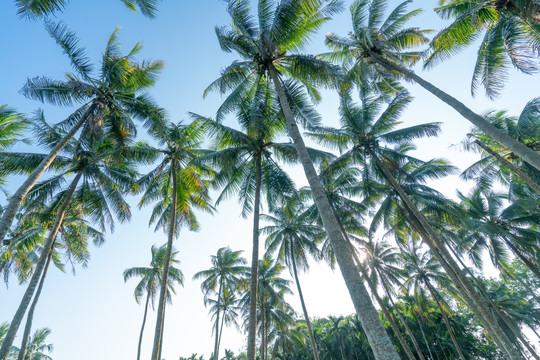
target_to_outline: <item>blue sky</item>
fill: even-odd
[[[137,198],[131,198],[133,218],[129,224],[117,224],[115,232],[107,235],[107,244],[92,251],[92,260],[86,270],[76,266],[76,276],[52,268],[36,312],[34,327],[51,327],[52,333],[49,339],[55,345],[54,360],[126,359],[135,357],[137,338],[144,308],[135,303],[132,293],[136,281],[124,284],[121,273],[126,267],[145,266],[150,262],[150,245],[165,243],[166,237],[160,232],[155,233],[148,227],[149,207],[140,211],[136,208]],[[221,69],[235,59],[234,55],[221,52],[213,28],[229,24],[223,3],[216,0],[162,1],[157,19],[149,20],[124,8],[120,0],[72,0],[64,13],[56,16],[77,33],[89,56],[97,63],[109,36],[117,26],[122,27],[119,36],[126,52],[139,40],[146,44],[138,59],[159,59],[165,61],[166,67],[151,94],[158,104],[166,108],[172,121],[187,119],[187,111],[213,116],[221,100],[217,94],[202,99],[202,91],[218,76]],[[208,355],[212,349],[211,325],[198,284],[190,279],[194,273],[210,266],[210,256],[223,246],[246,250],[245,256],[249,258],[251,235],[251,221],[240,218],[240,210],[233,198],[219,208],[216,216],[200,215],[201,229],[198,233],[183,232],[175,243],[186,279],[185,288],[179,288],[167,313],[163,358],[170,360],[196,352]],[[70,70],[69,62],[39,22],[30,22],[18,19],[12,0],[0,2],[0,40],[4,49],[0,61],[0,104],[7,104],[28,115],[38,108],[44,109],[46,117],[51,122],[59,121],[72,110],[57,108],[26,99],[17,92],[28,77],[41,76],[60,78]],[[480,92],[476,99],[470,96],[470,82],[476,49],[470,49],[423,75],[479,112],[495,109],[507,109],[516,116],[526,103],[537,95],[538,76],[526,76],[513,72],[502,96],[494,102],[487,101]],[[441,138],[419,141],[416,155],[425,160],[435,157],[446,157],[462,169],[474,161],[474,155],[462,152],[454,145],[462,140],[470,125],[452,110],[417,86],[410,85],[409,89],[416,98],[402,118],[405,125],[436,121],[444,122]],[[302,276],[308,308],[313,316],[349,314],[353,309],[339,272],[332,272],[321,264],[313,266],[310,273]],[[325,33],[331,31],[344,35],[350,30],[349,14],[345,10],[322,29],[305,52],[313,54],[326,51],[322,42]],[[0,322],[10,321],[24,289],[11,280],[9,288],[0,285]],[[415,1],[411,7],[425,6],[426,13],[412,21],[411,25],[437,29],[444,23],[430,10],[436,1]],[[318,106],[325,124],[337,125],[337,96],[325,90],[323,102]],[[433,184],[445,194],[454,198],[456,188],[466,191],[470,187],[453,176]],[[244,346],[244,335],[228,328],[223,339],[224,347],[236,351]],[[142,358],[149,358],[155,318],[151,316],[148,321]],[[305,182],[301,168],[291,168],[293,178],[302,186]],[[290,297],[291,304],[299,309],[297,299]]]

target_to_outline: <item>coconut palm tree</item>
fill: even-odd
[[[210,269],[197,272],[193,277],[194,280],[204,279],[201,285],[201,289],[205,295],[205,298],[212,294],[217,294],[215,318],[215,331],[214,360],[219,360],[219,340],[221,336],[221,331],[219,326],[220,316],[220,311],[222,307],[222,300],[226,299],[230,300],[231,296],[224,296],[225,292],[230,293],[234,293],[239,284],[242,275],[244,275],[248,269],[245,265],[247,262],[245,258],[241,257],[242,251],[233,251],[228,247],[218,249],[217,254],[211,256],[212,266]]]
[[[52,360],[52,357],[51,357],[45,353],[52,353],[54,346],[51,344],[47,344],[46,339],[50,334],[52,330],[46,328],[36,330],[34,334],[30,339],[27,352],[23,360]]]
[[[83,104],[69,118],[55,126],[66,131],[61,139],[39,163],[9,200],[0,220],[0,239],[4,239],[20,205],[29,191],[66,145],[81,129],[81,139],[93,135],[98,137],[105,131],[121,143],[131,134],[136,134],[136,126],[131,119],[136,118],[142,120],[146,127],[157,126],[162,122],[163,111],[155,105],[146,93],[147,89],[154,84],[157,75],[164,66],[160,61],[138,62],[134,59],[143,46],[137,43],[127,55],[123,56],[118,39],[118,28],[113,32],[106,46],[102,57],[100,70],[97,76],[93,76],[93,67],[83,48],[79,47],[79,41],[74,33],[68,30],[65,25],[47,22],[46,27],[48,32],[62,48],[70,60],[75,73],[68,73],[65,80],[55,80],[44,77],[29,78],[20,92],[28,98],[61,106],[72,106],[76,104]]]
[[[438,63],[451,57],[484,35],[480,43],[472,79],[471,90],[474,95],[480,84],[485,88],[487,96],[492,99],[499,94],[508,76],[508,69],[512,66],[521,72],[527,74],[531,74],[537,71],[540,65],[537,56],[540,46],[540,5],[535,1],[521,0],[499,1],[471,0],[441,0],[435,12],[444,19],[452,19],[452,23],[438,33],[431,42],[432,51],[426,62],[426,66],[431,67]]]
[[[138,304],[146,292],[145,308],[139,338],[137,356],[137,360],[140,360],[142,341],[148,308],[150,301],[154,309],[156,295],[160,286],[163,272],[166,252],[165,244],[158,248],[155,244],[151,249],[152,259],[151,257],[150,267],[135,267],[126,269],[123,273],[125,283],[132,277],[141,277],[140,281],[136,285],[134,293],[135,300]],[[174,258],[179,253],[173,250],[171,255],[167,294],[167,301],[171,302],[171,293],[175,295],[175,284],[183,285],[184,276],[180,269],[176,267],[180,262]]]
[[[482,154],[482,159],[470,166],[463,172],[462,177],[467,180],[475,180],[478,187],[489,189],[496,180],[505,185],[510,185],[509,189],[515,198],[521,192],[516,189],[518,183],[525,182],[535,193],[540,194],[540,172],[510,152],[476,129],[474,129],[468,134],[464,145],[467,150],[476,150]],[[508,116],[505,111],[487,113],[486,117],[493,125],[517,139],[536,151],[540,151],[540,111],[538,107],[540,103],[540,98],[535,98],[527,103],[519,117]]]
[[[17,8],[17,12],[19,16],[29,19],[33,19],[42,18],[60,12],[62,12],[69,2],[68,0],[15,0],[15,5]],[[140,10],[143,15],[149,18],[155,18],[157,11],[157,6],[158,0],[121,0],[128,9],[134,11]]]
[[[361,72],[366,68],[370,68],[369,75],[375,74],[377,78],[402,77],[413,81],[453,108],[487,135],[530,164],[540,171],[540,154],[501,131],[453,97],[422,78],[408,68],[421,59],[423,52],[409,50],[409,48],[428,43],[427,31],[416,28],[403,28],[406,22],[420,12],[419,10],[407,11],[407,7],[410,1],[404,1],[391,11],[387,18],[384,18],[386,4],[386,0],[355,0],[350,8],[352,17],[353,30],[348,37],[341,37],[332,33],[326,35],[326,43],[334,52],[329,56],[344,63],[348,71],[352,72],[351,79],[362,79]]]
[[[6,356],[38,284],[47,260],[53,249],[58,233],[67,214],[76,213],[80,219],[84,217],[96,223],[104,230],[108,224],[113,230],[114,216],[121,221],[129,220],[131,215],[129,205],[123,200],[123,193],[133,189],[135,173],[135,162],[130,156],[135,152],[127,147],[120,148],[106,138],[90,138],[81,143],[73,139],[63,148],[64,155],[56,156],[56,161],[60,173],[36,185],[27,198],[28,208],[38,206],[50,199],[49,209],[54,215],[54,222],[50,228],[45,242],[24,295],[12,321],[6,338],[0,349],[0,358]],[[49,149],[55,147],[59,139],[65,136],[65,132],[49,126],[45,122],[39,127],[48,131],[42,131],[41,143]],[[27,154],[18,154],[23,162]],[[63,186],[68,178],[70,182],[67,188]]]
[[[161,160],[157,166],[138,181],[144,193],[139,203],[140,207],[152,202],[157,201],[153,209],[149,224],[156,223],[156,230],[161,228],[168,233],[167,250],[165,255],[163,275],[161,284],[152,356],[151,360],[159,360],[162,346],[165,305],[173,243],[183,226],[191,230],[198,230],[199,224],[194,212],[195,208],[211,213],[213,209],[209,202],[207,183],[205,176],[211,174],[210,170],[192,162],[205,151],[199,149],[204,137],[204,129],[199,122],[194,122],[188,125],[169,123],[162,127],[151,132],[152,137],[158,142],[160,148],[153,147],[147,144],[139,144],[139,148],[156,156],[160,156]]]
[[[276,2],[264,0],[258,1],[258,25],[252,15],[249,0],[230,0],[228,4],[228,11],[232,20],[232,26],[228,28],[216,28],[218,39],[223,50],[229,52],[235,51],[242,59],[233,63],[222,72],[222,76],[206,90],[218,90],[223,93],[230,93],[224,104],[234,104],[238,95],[249,89],[263,87],[269,82],[273,84],[286,121],[289,134],[294,144],[313,194],[325,228],[329,235],[339,265],[357,312],[367,333],[377,358],[397,359],[398,356],[382,325],[356,269],[347,244],[342,235],[334,214],[322,187],[295,120],[302,119],[305,114],[290,101],[292,97],[283,79],[285,77],[293,78],[301,82],[312,97],[319,98],[316,86],[335,83],[341,74],[340,69],[309,55],[299,55],[294,53],[305,45],[313,34],[317,30],[335,13],[341,9],[341,2],[336,0],[329,1],[317,0],[296,0]],[[253,332],[248,338],[247,360],[255,360],[255,338]]]
[[[273,211],[273,215],[263,215],[263,220],[271,224],[261,229],[262,233],[267,235],[266,244],[267,254],[272,255],[277,251],[277,260],[284,263],[292,274],[295,280],[301,304],[304,317],[307,327],[313,353],[314,359],[319,360],[319,356],[311,325],[300,284],[298,276],[298,268],[305,270],[309,269],[308,260],[308,254],[316,259],[320,258],[320,252],[317,246],[322,239],[320,235],[320,227],[307,222],[307,213],[301,211],[301,207],[293,201],[288,201],[284,206]]]

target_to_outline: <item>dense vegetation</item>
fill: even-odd
[[[517,117],[500,110],[480,115],[412,70],[416,64],[432,67],[482,38],[472,82],[473,93],[482,86],[492,100],[501,94],[511,66],[528,75],[538,70],[540,49],[540,5],[535,1],[441,0],[435,11],[450,23],[436,34],[410,25],[420,10],[412,10],[408,0],[389,10],[384,0],[356,0],[349,4],[352,23],[348,35],[326,34],[327,54],[302,54],[313,34],[346,6],[341,0],[231,0],[224,2],[232,24],[215,28],[221,49],[237,57],[204,92],[224,95],[214,117],[191,113],[189,122],[172,122],[162,108],[148,94],[164,65],[161,61],[137,60],[141,44],[123,54],[116,29],[105,46],[100,64],[93,65],[73,31],[47,16],[68,7],[67,1],[14,1],[20,15],[42,23],[70,60],[73,69],[61,80],[39,77],[29,79],[20,92],[28,98],[72,109],[66,120],[50,124],[42,111],[30,118],[4,104],[0,108],[0,184],[8,194],[0,209],[0,271],[7,282],[14,275],[26,288],[14,317],[0,327],[0,359],[50,359],[49,328],[33,330],[32,323],[51,263],[62,270],[66,262],[88,264],[91,244],[101,245],[106,239],[105,230],[117,222],[128,222],[133,214],[126,197],[137,197],[139,207],[152,205],[150,224],[167,235],[167,244],[152,247],[150,266],[126,269],[123,279],[140,278],[134,292],[136,302],[145,302],[137,353],[140,360],[149,307],[157,311],[153,335],[151,360],[162,359],[167,304],[185,280],[173,245],[182,232],[208,226],[197,219],[197,212],[213,213],[224,199],[238,197],[244,217],[254,221],[250,262],[243,257],[243,252],[224,247],[211,256],[211,266],[195,274],[213,319],[214,348],[210,359],[284,360],[361,359],[536,359],[540,316],[540,98],[532,98]],[[401,126],[402,116],[413,99],[404,81],[416,83],[474,125],[462,146],[481,157],[460,175],[474,184],[468,193],[457,192],[456,201],[442,195],[431,183],[461,171],[442,158],[421,159],[413,155],[415,140],[442,135],[440,122]],[[356,315],[313,319],[309,315],[309,299],[303,299],[301,275],[315,259],[340,269],[356,311]],[[339,94],[340,127],[330,127],[315,109],[323,88]],[[246,352],[236,356],[220,340],[231,324],[246,333]],[[122,1],[127,7],[159,21],[158,1]],[[299,190],[285,168],[300,164],[310,185]],[[31,131],[35,140],[33,152],[21,152],[17,146]],[[487,278],[483,272],[488,258],[499,273],[498,279]],[[297,314],[287,301],[292,295],[300,297],[302,312]],[[226,126],[224,118],[235,118],[236,127]],[[21,329],[20,347],[13,346]],[[265,254],[258,253],[264,241]],[[186,359],[203,359],[195,354]]]

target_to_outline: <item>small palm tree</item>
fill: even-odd
[[[334,51],[329,57],[343,62],[352,73],[351,77],[360,85],[360,80],[364,79],[362,73],[366,68],[370,69],[368,75],[375,75],[375,79],[393,77],[404,77],[415,82],[453,108],[487,135],[532,165],[540,171],[540,154],[501,131],[453,97],[422,78],[407,68],[421,59],[423,52],[410,50],[410,48],[428,43],[427,31],[416,28],[403,28],[406,22],[411,18],[419,14],[420,10],[407,11],[408,1],[404,1],[391,11],[387,18],[384,18],[386,4],[386,0],[355,0],[350,8],[352,17],[353,30],[348,37],[341,37],[333,33],[326,35],[326,44]]]
[[[221,336],[221,331],[219,326],[220,316],[220,311],[225,304],[221,304],[224,300],[228,301],[227,305],[230,306],[231,295],[224,296],[225,293],[229,294],[235,292],[241,280],[241,276],[245,274],[248,269],[245,265],[247,262],[245,258],[241,257],[242,251],[233,251],[228,247],[219,249],[216,255],[211,255],[212,266],[210,269],[201,271],[196,273],[193,278],[195,280],[204,279],[201,285],[201,289],[204,293],[206,299],[211,294],[216,294],[217,298],[215,316],[215,333],[214,360],[219,360],[219,340]]]
[[[28,124],[23,114],[18,113],[13,109],[4,105],[0,105],[0,161],[3,154],[9,147],[15,143],[22,132],[26,129]],[[5,169],[0,169],[0,186],[5,185]],[[1,206],[0,208],[0,214],[1,212]]]
[[[77,36],[64,25],[47,22],[46,27],[49,33],[63,49],[70,60],[75,72],[66,75],[66,80],[58,81],[43,77],[29,79],[21,91],[26,97],[55,105],[70,106],[80,103],[84,104],[66,120],[55,125],[62,130],[67,130],[50,151],[37,165],[16,192],[12,195],[0,221],[0,239],[4,239],[20,206],[28,192],[71,139],[82,129],[81,139],[91,136],[99,137],[104,131],[118,143],[122,143],[137,131],[132,119],[137,118],[143,120],[148,128],[162,122],[162,110],[153,103],[145,92],[154,82],[164,63],[158,61],[137,63],[134,56],[143,48],[138,43],[127,55],[123,56],[118,41],[118,28],[114,31],[109,39],[102,58],[100,72],[97,77],[92,74],[93,67],[83,48],[79,48]]]
[[[162,281],[166,252],[166,246],[164,245],[158,248],[155,244],[151,249],[152,258],[150,263],[150,267],[137,267],[126,269],[123,273],[125,282],[134,277],[140,277],[141,279],[136,285],[134,293],[135,300],[139,304],[145,292],[146,294],[145,308],[139,338],[137,356],[137,360],[140,360],[142,341],[143,335],[149,303],[151,302],[153,309],[155,304],[155,299]],[[180,262],[174,258],[179,253],[173,250],[170,263],[167,296],[167,300],[171,302],[171,293],[175,295],[175,284],[183,286],[184,277],[181,271],[176,267]]]
[[[141,143],[138,147],[146,152],[162,159],[156,167],[140,179],[139,183],[144,193],[139,203],[140,207],[152,202],[157,201],[152,212],[149,224],[156,223],[156,230],[162,228],[168,233],[167,250],[165,255],[163,275],[159,298],[153,350],[151,360],[159,360],[162,346],[165,306],[173,242],[184,225],[191,230],[197,230],[199,226],[194,211],[194,207],[211,213],[213,209],[209,202],[207,182],[204,176],[211,174],[210,170],[194,164],[194,160],[205,152],[197,148],[202,144],[204,136],[204,129],[198,121],[189,125],[169,123],[160,128],[155,129],[151,134],[162,148],[157,148]]]
[[[53,344],[46,344],[46,338],[51,334],[51,330],[47,328],[43,328],[35,331],[34,335],[30,337],[30,339],[26,353],[22,360],[52,360],[52,358],[45,353],[51,353],[53,350]],[[20,352],[19,353],[19,359],[21,359]]]

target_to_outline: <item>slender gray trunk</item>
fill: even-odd
[[[29,340],[33,321],[33,316],[43,287],[52,256],[52,251],[48,256],[41,277],[40,282],[37,289],[33,300],[28,312],[27,319],[19,352],[18,360],[25,360]]]
[[[523,263],[539,280],[540,278],[540,270],[536,264],[535,264],[521,252],[521,250],[516,247],[516,246],[506,239],[505,238],[505,243],[512,251]]]
[[[64,196],[64,198],[56,216],[55,221],[49,232],[48,237],[43,247],[43,250],[37,263],[27,288],[24,294],[20,304],[12,320],[8,331],[0,348],[0,360],[5,360],[9,353],[13,344],[17,332],[37,286],[46,263],[48,257],[52,250],[57,234],[64,219],[65,213],[68,207],[70,201],[78,183],[84,172],[79,172],[73,180]]]
[[[500,155],[495,151],[488,147],[486,144],[479,140],[475,140],[475,143],[496,159],[503,165],[507,167],[510,171],[514,173],[532,189],[538,194],[540,194],[540,185],[535,182],[535,181],[513,164]]]
[[[147,298],[145,304],[145,309],[143,317],[143,320],[141,328],[140,333],[138,344],[137,356],[137,360],[140,360],[141,354],[142,342],[144,329],[146,321],[147,316],[147,312],[151,293],[152,292],[148,291]]]
[[[540,171],[540,154],[529,148],[524,144],[518,141],[500,130],[487,121],[481,116],[474,112],[458,100],[417,75],[412,71],[400,65],[386,59],[379,54],[371,53],[371,58],[387,69],[399,72],[415,82],[444,102],[453,108],[465,118],[487,135],[517,155]]]
[[[175,235],[175,229],[177,213],[177,186],[178,188],[176,169],[176,158],[171,160],[172,186],[172,198],[167,247],[166,254],[161,282],[161,284],[156,323],[154,338],[154,342],[151,360],[160,360],[159,357],[161,352],[162,344],[164,320],[164,315],[166,303],[166,299],[168,284],[168,280],[173,243]]]
[[[10,197],[8,205],[5,208],[0,221],[0,245],[5,237],[19,208],[27,194],[40,177],[51,164],[60,152],[85,122],[95,109],[95,105],[93,103],[64,137],[50,152],[40,163],[32,173],[27,178],[14,194]]]
[[[218,349],[220,348],[222,333],[223,333],[223,329],[224,325],[226,312],[224,308],[223,310],[223,313],[221,321],[220,329],[219,334],[218,345]]]
[[[293,266],[293,272],[297,287],[300,300],[309,335],[312,348],[314,356],[314,360],[320,360],[316,342],[314,337],[310,320],[308,314],[304,299],[299,280],[297,270],[296,261],[294,255],[293,249],[293,245],[291,243],[290,248],[290,254]]]
[[[218,352],[219,346],[219,319],[221,295],[222,291],[223,279],[221,279],[218,292],[217,309],[216,317],[215,334],[214,358],[214,360],[219,360]]]
[[[433,299],[436,303],[442,315],[448,332],[454,345],[455,349],[458,353],[459,357],[463,360],[467,360],[463,353],[461,348],[455,337],[455,335],[449,321],[448,317],[439,300],[435,290],[427,279],[425,282],[431,295]]]
[[[379,276],[382,280],[381,282],[386,295],[399,318],[400,321],[403,325],[412,342],[415,349],[420,360],[425,360],[424,356],[416,339],[414,335],[403,316],[394,302],[390,293],[388,284],[386,282],[379,274]]]
[[[255,360],[256,348],[257,307],[258,285],[258,273],[259,251],[259,224],[260,202],[261,183],[262,173],[261,165],[262,159],[262,154],[257,154],[257,174],[254,204],[253,227],[253,242],[250,285],[250,304],[248,328],[247,360]]]
[[[423,328],[421,320],[419,320],[415,313],[414,309],[411,308],[411,312],[417,323],[421,332],[424,342],[427,348],[429,353],[430,359],[435,359],[431,349],[431,347],[426,336],[424,331]]]
[[[307,151],[277,72],[273,64],[269,64],[269,72],[274,83],[285,118],[287,122],[289,135],[293,141],[298,155],[301,161],[309,184],[312,191],[314,201],[319,211],[324,227],[327,232],[339,266],[357,313],[359,319],[365,332],[376,360],[398,360],[399,356],[383,326],[377,312],[357,271],[347,243],[344,239],[330,204],[316,172],[311,158]]]
[[[266,320],[267,322],[266,315],[266,309],[264,295],[260,298],[261,304],[261,344],[260,359],[262,360],[266,360],[266,348],[267,344],[266,333],[266,325],[267,327]]]
[[[510,340],[497,322],[488,305],[485,299],[482,298],[474,288],[469,280],[448,252],[443,242],[424,216],[419,211],[385,165],[371,149],[367,149],[370,155],[387,180],[398,194],[411,216],[411,224],[419,232],[423,239],[445,270],[469,307],[484,325],[486,329],[491,335],[496,344],[505,352],[509,359],[518,360],[522,359],[521,353]]]

